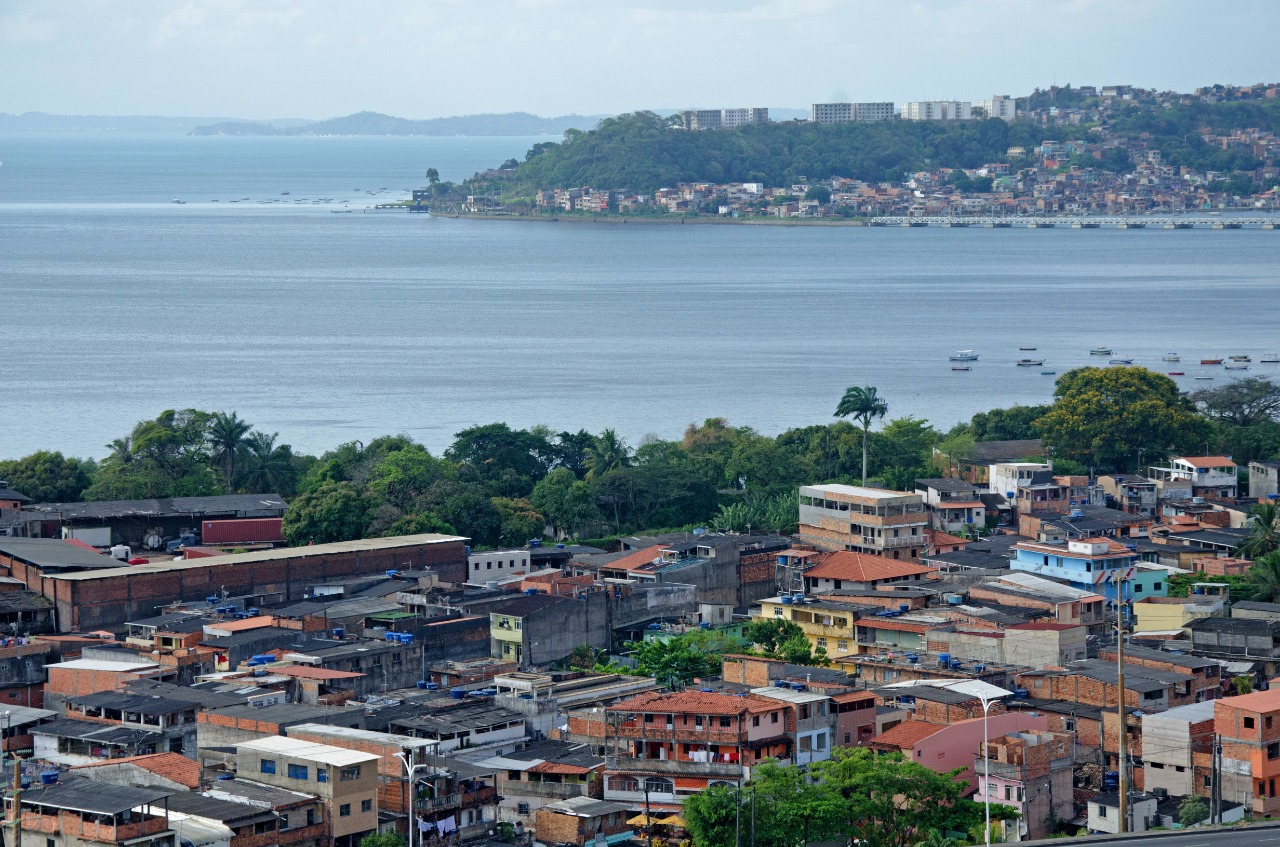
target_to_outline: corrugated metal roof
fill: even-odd
[[[265,753],[271,753],[323,763],[339,767],[360,764],[378,760],[378,756],[324,744],[279,736],[269,736],[264,738],[238,743],[237,750],[248,750]]]

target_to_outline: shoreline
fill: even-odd
[[[432,217],[455,219],[494,221],[510,221],[534,223],[575,223],[579,224],[642,225],[708,225],[785,226],[871,227],[870,222],[865,220],[785,219],[751,219],[693,216],[688,217],[626,216],[621,215],[595,216],[492,215],[469,213],[431,213]]]

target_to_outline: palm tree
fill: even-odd
[[[888,403],[878,396],[876,388],[855,386],[847,389],[838,405],[834,416],[839,417],[852,416],[860,425],[863,431],[862,448],[862,484],[866,486],[867,476],[867,448],[869,428],[873,419],[882,419],[888,412]]]
[[[209,440],[213,451],[212,458],[222,469],[227,491],[231,492],[235,473],[236,460],[251,428],[251,424],[239,418],[235,411],[229,414],[220,412],[214,415],[209,425]]]
[[[932,830],[925,838],[915,843],[914,847],[958,847],[958,843],[955,839],[949,838],[936,830]]]
[[[124,437],[115,439],[105,446],[111,451],[106,461],[119,465],[130,465],[137,459],[132,439],[129,435]]]
[[[242,449],[241,483],[246,490],[253,493],[283,492],[291,486],[293,469],[291,448],[287,445],[276,445],[278,433],[268,434],[255,430],[245,439]]]
[[[585,478],[589,481],[597,480],[614,470],[629,466],[631,461],[630,449],[613,429],[605,429],[588,449],[585,465],[588,469]]]
[[[1264,602],[1273,602],[1280,598],[1280,550],[1265,555],[1255,560],[1253,566],[1249,568],[1246,574],[1247,585],[1254,590],[1253,596],[1248,599]]]
[[[1244,557],[1256,559],[1280,548],[1280,511],[1274,502],[1259,503],[1252,507],[1246,526],[1252,531],[1239,548],[1239,554]]]

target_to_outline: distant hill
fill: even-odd
[[[196,127],[190,133],[197,136],[219,135],[321,136],[328,135],[369,136],[560,136],[568,129],[591,130],[606,115],[569,115],[546,118],[523,112],[458,116],[420,120],[413,120],[371,112],[360,113],[294,126],[281,126],[276,122],[225,121]]]
[[[35,112],[20,114],[0,113],[0,131],[19,132],[93,132],[100,133],[115,132],[188,134],[201,125],[216,122],[231,121],[235,119],[220,117],[147,116],[56,115]],[[280,126],[289,126],[307,123],[301,120],[282,119],[271,123]]]

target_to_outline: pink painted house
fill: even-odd
[[[981,754],[984,718],[979,717],[942,725],[913,720],[904,722],[880,735],[866,746],[890,752],[897,750],[902,752],[905,757],[940,773],[945,773],[958,769],[962,771],[957,778],[967,782],[966,796],[978,788],[973,769],[975,758]],[[1011,733],[1048,731],[1048,724],[1046,716],[1022,711],[1016,711],[991,715],[987,720],[987,740],[1000,738]]]

